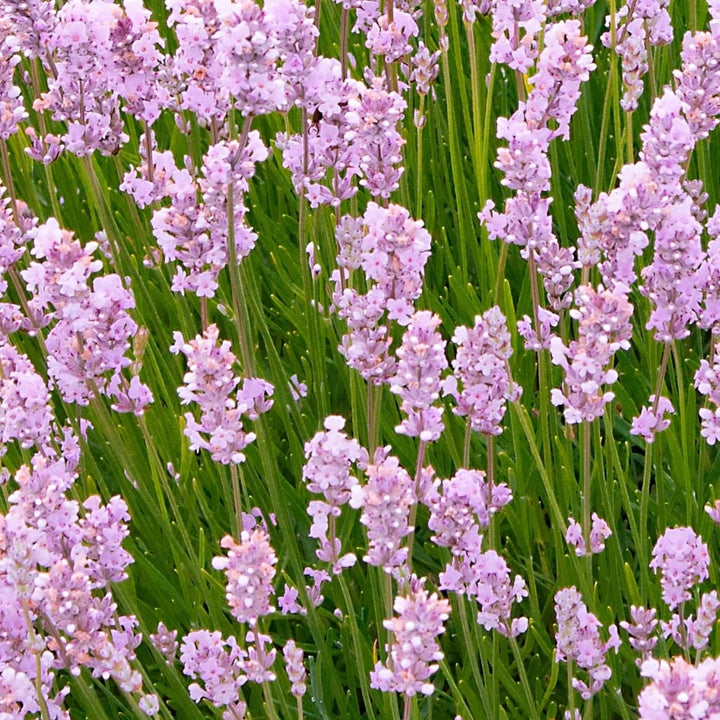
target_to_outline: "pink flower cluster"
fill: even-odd
[[[709,636],[715,623],[720,605],[716,590],[701,595],[695,616],[685,612],[685,605],[692,597],[690,590],[709,577],[709,557],[708,548],[699,536],[689,527],[670,528],[659,538],[653,550],[653,556],[650,566],[656,573],[661,572],[662,597],[671,610],[679,608],[679,612],[673,614],[669,623],[661,622],[664,637],[671,636],[678,645],[684,648],[704,649],[707,645]]]
[[[48,374],[65,401],[86,405],[100,393],[115,398],[114,409],[141,415],[153,399],[150,390],[134,375],[129,382],[123,371],[132,365],[127,355],[138,327],[128,311],[134,309],[134,300],[125,280],[116,274],[96,275],[103,267],[102,262],[94,257],[99,243],[91,242],[84,246],[68,231],[62,229],[53,217],[27,234],[33,242],[31,253],[35,259],[21,275],[32,297],[29,304],[36,315],[35,324],[52,325],[45,339],[48,356]]]
[[[237,464],[245,461],[244,448],[255,439],[255,434],[246,432],[242,423],[243,415],[254,421],[272,406],[273,385],[259,378],[246,378],[242,380],[232,373],[237,360],[231,350],[229,341],[219,342],[219,331],[216,325],[210,325],[203,334],[188,342],[184,340],[180,332],[174,332],[174,343],[170,349],[174,354],[183,353],[187,359],[188,370],[184,376],[185,385],[177,389],[182,404],[197,403],[201,410],[200,421],[196,420],[193,413],[185,413],[186,426],[184,432],[190,440],[190,448],[196,451],[202,449],[209,451],[213,460],[226,464]]]
[[[643,663],[641,670],[643,676],[651,680],[650,684],[643,689],[638,698],[639,719],[644,720],[672,720],[676,718],[686,718],[694,720],[710,720],[720,714],[720,660],[710,657],[697,664],[693,665],[682,657],[675,657],[671,661],[650,659]]]
[[[708,548],[701,538],[689,527],[668,528],[654,545],[650,567],[656,572],[661,574],[662,598],[671,610],[691,599],[690,589],[700,582],[708,578],[709,559]]]
[[[112,678],[123,691],[137,695],[140,702],[150,710],[157,707],[157,698],[142,695],[142,677],[134,667],[135,651],[141,640],[135,616],[118,616],[110,585],[127,578],[126,569],[133,559],[121,546],[127,536],[129,516],[125,502],[116,496],[103,505],[99,497],[91,496],[82,504],[68,497],[77,477],[75,470],[79,457],[78,443],[69,434],[63,442],[64,459],[48,451],[33,456],[32,465],[23,465],[14,476],[18,488],[9,495],[7,513],[0,516],[0,622],[3,630],[0,642],[1,686],[4,690],[0,708],[16,718],[40,712],[39,703],[43,700],[51,717],[69,718],[61,704],[69,689],[53,691],[56,670],[65,669],[76,675],[85,667],[97,678]]]
[[[312,110],[311,115],[321,117],[316,123],[310,116],[303,133],[289,136],[277,135],[277,142],[283,153],[283,165],[291,171],[296,191],[305,193],[312,208],[324,203],[336,207],[357,192],[358,184],[366,187],[373,197],[387,199],[398,186],[403,170],[401,166],[404,139],[398,127],[402,119],[406,104],[401,95],[384,88],[382,78],[371,77],[367,85],[360,81],[341,77],[341,67],[337,61],[319,57],[303,80],[303,106]]]
[[[512,353],[505,317],[497,306],[476,317],[473,329],[462,326],[456,328],[452,341],[457,347],[455,358],[452,363],[454,374],[447,379],[443,386],[444,392],[455,397],[456,405],[453,411],[456,415],[468,417],[472,430],[488,435],[499,435],[502,431],[501,423],[506,412],[506,403],[518,400],[522,390],[520,386],[513,383],[510,377],[508,361]],[[458,381],[462,386],[458,391]]]
[[[302,649],[297,646],[294,640],[288,640],[283,649],[283,654],[286,664],[286,669],[289,681],[291,682],[291,692],[295,697],[300,698],[306,693],[306,672],[303,663],[304,654]]]
[[[627,297],[627,289],[619,285],[607,290],[601,284],[596,291],[591,285],[583,285],[575,291],[575,309],[571,310],[571,316],[579,320],[579,338],[566,346],[557,335],[550,342],[552,362],[566,371],[563,389],[552,389],[551,402],[557,406],[565,406],[564,416],[567,423],[591,422],[602,415],[605,405],[614,398],[614,393],[603,390],[603,385],[613,384],[619,376],[615,370],[607,368],[618,349],[629,349],[633,330],[630,321],[633,309]]]
[[[272,682],[277,678],[272,670],[276,657],[276,650],[271,644],[271,638],[258,630],[258,619],[276,611],[271,602],[277,557],[271,545],[266,527],[251,514],[244,517],[244,526],[238,543],[230,535],[221,539],[221,546],[227,550],[227,556],[216,556],[212,562],[214,568],[225,572],[227,580],[226,597],[233,616],[239,622],[248,624],[249,629],[245,636],[246,648],[240,647],[235,637],[223,638],[220,632],[204,630],[190,632],[183,638],[180,649],[180,658],[184,674],[203,683],[192,683],[189,688],[191,698],[196,702],[206,699],[216,707],[225,709],[222,717],[226,720],[239,720],[245,716],[246,706],[241,694],[241,687],[248,681],[257,683]]]
[[[237,640],[232,636],[224,639],[219,631],[198,630],[188,633],[183,639],[180,650],[180,660],[183,666],[183,673],[194,680],[199,679],[203,684],[192,682],[188,688],[190,696],[196,703],[205,699],[216,707],[226,709],[223,715],[224,720],[237,720],[245,716],[246,704],[240,697],[241,687],[247,680],[242,663],[245,657],[245,651],[237,644]]]
[[[576,678],[572,679],[572,686],[587,700],[600,691],[605,683],[611,676],[611,669],[605,662],[605,655],[611,647],[617,652],[621,643],[614,624],[609,627],[609,638],[605,643],[601,640],[599,630],[602,625],[593,614],[588,611],[575,587],[558,590],[555,596],[555,609],[558,629],[556,635],[556,662],[563,662],[573,661],[579,668],[587,670],[589,677],[589,684]]]
[[[592,513],[592,527],[590,533],[590,546],[589,551],[586,547],[585,539],[583,535],[582,526],[572,518],[569,518],[569,524],[565,538],[568,545],[574,547],[576,555],[581,556],[600,553],[605,547],[604,541],[611,536],[612,532],[606,522],[595,513]]]
[[[6,452],[8,443],[16,439],[24,450],[34,447],[45,451],[52,434],[51,427],[54,419],[50,405],[50,395],[44,380],[37,372],[27,356],[19,352],[14,346],[0,341],[0,456]]]
[[[608,16],[605,23],[612,29],[601,36],[602,43],[607,47],[611,47],[621,59],[623,82],[626,90],[620,103],[624,111],[631,112],[637,109],[638,101],[643,91],[643,76],[648,72],[648,47],[671,43],[672,39],[671,19],[667,9],[670,0],[643,0],[639,2],[627,2],[616,12],[614,17]]]
[[[434,686],[429,680],[439,667],[437,663],[444,658],[436,639],[445,630],[444,625],[450,614],[450,603],[435,593],[430,595],[424,587],[425,580],[412,576],[407,592],[395,598],[394,607],[397,616],[383,622],[384,627],[393,634],[394,640],[388,649],[388,659],[385,664],[378,662],[371,674],[371,687],[387,692],[395,692],[411,697],[417,694],[429,695],[434,692]]]
[[[340,317],[347,321],[349,332],[343,338],[340,350],[349,366],[355,369],[367,380],[376,384],[388,383],[396,372],[395,363],[389,353],[392,340],[387,323],[382,323],[383,317],[407,325],[413,312],[413,303],[420,296],[425,265],[429,256],[431,239],[422,222],[413,220],[405,208],[391,203],[386,209],[370,201],[364,214],[361,232],[355,222],[346,220],[339,226],[343,234],[338,269],[334,274],[335,288],[333,303]],[[351,270],[361,268],[367,279],[367,292],[363,294],[346,286]]]
[[[494,549],[483,553],[481,529],[489,525],[491,517],[512,499],[511,490],[503,483],[489,487],[482,471],[460,469],[452,479],[442,481],[442,496],[434,486],[429,493],[426,501],[431,511],[428,527],[434,532],[433,541],[441,546],[450,548],[454,559],[439,576],[441,588],[475,598],[480,607],[476,620],[487,630],[495,629],[503,635],[513,637],[525,631],[529,625],[525,617],[511,619],[513,603],[521,601],[528,594],[523,579],[518,575],[511,581],[510,570],[505,560]]]
[[[407,416],[395,430],[400,434],[417,437],[424,443],[436,441],[440,436],[444,428],[442,419],[443,409],[434,404],[440,396],[441,382],[441,375],[448,365],[445,355],[445,342],[437,331],[441,321],[438,316],[428,311],[418,311],[411,316],[401,344],[396,353],[398,359],[395,376],[389,380],[390,390],[401,397],[401,410]]]
[[[521,246],[521,256],[534,261],[543,277],[550,304],[556,310],[566,307],[570,301],[565,296],[573,281],[572,272],[580,266],[574,258],[574,248],[562,248],[554,235],[549,212],[550,198],[543,196],[550,188],[550,166],[548,155],[550,141],[555,137],[568,135],[570,119],[575,111],[581,83],[587,80],[594,65],[587,39],[582,35],[579,20],[568,20],[545,26],[545,46],[537,61],[536,73],[530,78],[533,88],[527,99],[510,118],[498,118],[498,137],[508,141],[508,147],[499,147],[496,165],[505,175],[502,183],[517,192],[506,200],[504,212],[494,212],[494,203],[489,201],[478,216],[485,225],[491,239],[501,238],[506,242]],[[516,10],[508,4],[502,12],[507,12],[512,21]],[[529,1],[522,4],[528,8],[537,4]],[[529,65],[517,68],[526,71]]]
[[[438,545],[450,548],[454,556],[471,558],[480,553],[482,537],[479,532],[481,528],[487,528],[493,515],[512,500],[512,492],[505,483],[489,485],[483,471],[459,469],[452,478],[441,481],[442,495],[434,486],[425,501],[431,511],[428,528],[436,533],[432,539]]]
[[[390,446],[377,448],[373,462],[367,465],[366,472],[368,480],[364,486],[356,485],[352,488],[350,502],[351,507],[362,508],[361,522],[367,529],[369,543],[368,552],[364,558],[365,562],[383,569],[386,573],[400,575],[404,569],[407,576],[406,561],[409,549],[402,547],[402,540],[415,529],[409,526],[410,508],[417,504],[415,482],[395,457],[390,455]]]
[[[341,507],[350,501],[352,493],[359,481],[351,474],[351,465],[356,465],[361,471],[366,469],[368,461],[367,451],[354,439],[349,438],[343,431],[345,420],[339,416],[329,416],[324,422],[325,431],[318,432],[305,446],[306,463],[303,469],[303,477],[310,492],[323,496],[323,500],[312,500],[307,509],[313,520],[309,533],[310,537],[318,539],[320,544],[317,554],[318,558],[332,564],[333,572],[338,574],[346,567],[352,566],[357,558],[351,553],[342,555],[340,540],[335,534],[336,522],[341,512]]]
[[[242,148],[237,141],[221,141],[210,147],[203,159],[202,176],[195,180],[187,170],[178,170],[172,163],[164,169],[165,187],[161,194],[171,197],[171,204],[155,211],[152,219],[153,233],[163,253],[164,261],[178,264],[171,288],[178,293],[193,292],[200,297],[213,297],[218,289],[218,275],[228,262],[228,244],[233,238],[236,258],[241,259],[247,256],[254,247],[257,236],[245,220],[247,209],[242,199],[249,188],[248,180],[254,175],[256,165],[267,158],[268,152],[257,131],[250,131]],[[128,175],[125,180],[126,187],[136,195],[148,191],[148,199],[159,199],[149,179],[135,180]],[[153,153],[155,160],[168,160],[167,154]],[[231,186],[233,190],[232,216],[230,215],[229,194]],[[202,202],[198,203],[197,194],[201,194]],[[147,164],[141,169],[147,171]]]
[[[232,614],[238,622],[244,622],[253,627],[260,617],[272,613],[275,608],[269,604],[273,591],[272,583],[275,575],[276,554],[270,544],[267,530],[260,525],[250,531],[242,530],[239,544],[229,535],[221,539],[221,547],[227,550],[227,556],[216,556],[211,563],[215,569],[224,571],[227,577],[226,596]]]
[[[656,610],[653,608],[646,609],[632,605],[631,610],[632,623],[625,621],[619,622],[620,627],[629,634],[629,643],[634,650],[640,654],[640,657],[636,659],[636,665],[641,666],[644,661],[650,659],[653,650],[657,643],[658,638],[655,632],[658,622],[656,618]]]
[[[701,360],[700,366],[695,374],[695,386],[700,394],[705,395],[715,407],[714,411],[706,406],[698,411],[701,421],[701,434],[709,445],[714,445],[720,438],[720,344],[716,344],[714,350],[711,366],[706,359]]]

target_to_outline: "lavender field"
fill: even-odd
[[[720,0],[314,0],[36,0],[0,1],[0,720],[142,719],[399,720],[719,720],[720,650],[718,580],[720,505],[720,205]]]

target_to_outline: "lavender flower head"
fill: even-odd
[[[390,381],[390,390],[401,397],[401,409],[407,416],[397,428],[396,432],[413,437],[419,437],[422,442],[430,442],[438,439],[444,428],[442,420],[443,409],[433,404],[439,399],[441,384],[441,375],[448,365],[444,352],[445,342],[436,330],[441,322],[439,317],[428,311],[419,311],[413,315],[403,337],[402,345],[396,352],[398,359],[396,375]]]
[[[394,636],[394,641],[388,649],[388,659],[385,664],[378,662],[370,675],[372,688],[388,692],[401,693],[409,697],[419,694],[430,695],[434,692],[434,686],[429,680],[439,667],[437,663],[445,657],[435,638],[445,631],[444,624],[450,614],[450,603],[434,594],[430,595],[424,587],[425,579],[419,579],[414,576],[410,579],[408,592],[395,598],[394,607],[396,617],[383,621],[383,625]]]
[[[572,686],[579,691],[582,697],[587,700],[600,691],[605,683],[611,676],[611,669],[605,662],[606,653],[611,647],[617,652],[621,643],[614,625],[609,626],[609,639],[605,643],[600,639],[599,629],[603,625],[588,610],[575,586],[558,591],[555,596],[555,609],[558,629],[556,635],[556,661],[574,661],[579,668],[587,670],[590,684],[573,677]]]
[[[690,588],[709,577],[709,564],[710,560],[707,546],[691,527],[668,528],[653,547],[650,568],[661,575],[662,596],[671,611],[691,598]]]
[[[351,566],[355,561],[355,556],[351,554],[341,555],[340,541],[335,534],[335,522],[341,511],[341,507],[351,499],[351,495],[358,482],[350,470],[354,463],[361,471],[367,467],[368,457],[366,450],[354,439],[349,438],[342,430],[345,424],[344,418],[337,416],[329,416],[324,423],[325,431],[318,432],[305,446],[305,454],[307,461],[303,469],[303,478],[307,483],[308,490],[322,496],[324,500],[314,500],[309,503],[308,513],[314,518],[309,532],[310,537],[317,538],[321,546],[317,553],[321,560],[332,563],[334,573],[338,574],[345,567]]]
[[[352,489],[350,504],[354,508],[362,508],[361,522],[367,529],[369,543],[368,552],[363,559],[369,564],[380,567],[387,573],[396,575],[404,568],[408,553],[408,548],[402,546],[403,539],[414,530],[409,524],[410,509],[417,501],[415,482],[395,457],[389,454],[391,448],[387,446],[376,449],[373,463],[368,465],[366,471],[368,482],[363,486],[355,485]]]
[[[639,720],[670,720],[674,718],[686,718],[694,720],[710,720],[720,714],[720,659],[708,658],[696,665],[691,664],[680,655],[669,661],[650,658],[644,662],[641,668],[641,675],[652,680],[638,696]]]
[[[505,317],[496,305],[475,318],[474,328],[457,327],[451,341],[458,347],[452,364],[454,375],[449,377],[443,385],[444,392],[453,396],[457,402],[453,411],[456,415],[468,417],[472,430],[489,435],[496,435],[502,432],[501,423],[505,413],[507,401],[516,402],[523,389],[512,382],[509,374],[508,361],[512,353]],[[462,384],[462,389],[458,390],[457,381]]]
[[[229,551],[227,556],[216,556],[211,563],[215,569],[224,571],[227,577],[226,596],[233,615],[239,622],[246,622],[253,627],[259,618],[273,612],[275,608],[269,604],[273,591],[272,583],[275,575],[276,554],[270,544],[267,531],[261,525],[250,531],[242,530],[239,544],[229,535],[221,539],[221,546]]]
[[[188,370],[183,379],[185,384],[177,390],[183,404],[198,403],[201,412],[199,422],[192,413],[185,413],[186,427],[184,433],[190,440],[191,450],[207,449],[213,460],[226,464],[237,464],[245,461],[244,448],[255,439],[255,434],[246,432],[242,426],[243,415],[253,420],[272,406],[273,386],[260,378],[246,378],[242,380],[232,372],[237,360],[231,350],[229,341],[219,342],[219,331],[216,325],[210,325],[202,335],[186,343],[179,332],[174,332],[174,343],[170,349],[174,354],[183,353],[187,358]]]

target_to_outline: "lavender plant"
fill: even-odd
[[[0,0],[0,717],[5,718],[332,718],[693,718],[716,718],[720,645],[716,529],[720,522],[720,265],[720,186],[715,176],[720,100],[720,3],[716,0],[436,0]]]

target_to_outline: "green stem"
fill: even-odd
[[[415,534],[415,527],[418,505],[417,499],[419,492],[424,464],[425,453],[427,445],[426,441],[421,440],[419,444],[415,473],[415,493],[416,501],[411,507],[408,521],[410,530],[408,538],[408,553],[406,562],[407,567],[411,567],[411,562],[413,550]]]
[[[417,128],[417,148],[416,171],[416,185],[415,208],[414,217],[422,217],[423,197],[423,179],[424,175],[422,158],[423,154],[423,130],[425,122],[424,115],[424,111],[425,95],[420,95],[418,113],[422,124]]]
[[[568,694],[568,709],[570,720],[575,720],[575,708],[574,689],[572,683],[574,677],[572,660],[567,659],[567,672]]]
[[[348,39],[349,9],[347,9],[343,6],[341,13],[340,38],[340,49],[341,77],[343,81],[347,78],[348,50],[347,52]]]
[[[230,182],[228,186],[228,198],[227,203],[228,227],[227,248],[232,300],[243,365],[243,375],[251,377],[255,375],[255,367],[250,330],[250,320],[244,296],[243,285],[235,240],[234,197],[234,183]],[[253,116],[245,116],[236,157],[241,153],[248,136]],[[235,125],[233,117],[230,124],[232,137]]]
[[[678,395],[678,413],[680,417],[680,432],[684,466],[689,470],[691,466],[690,451],[689,453],[688,424],[686,420],[686,406],[682,356],[678,348],[678,340],[673,340],[671,344]],[[694,512],[698,499],[693,492],[691,472],[684,472],[686,512],[686,525],[691,525]]]
[[[626,122],[625,134],[626,146],[626,163],[631,165],[634,161],[634,144],[633,121],[633,111],[630,110],[625,112]]]
[[[42,673],[41,654],[39,650],[34,650],[33,653],[35,657],[35,690],[37,697],[38,704],[40,707],[42,720],[50,720],[50,715],[43,691],[42,686]],[[22,602],[23,613],[27,628],[31,647],[37,647],[37,642],[35,630],[30,614],[27,600],[23,597]]]
[[[482,111],[482,99],[481,95],[482,87],[480,80],[474,30],[474,23],[464,22],[465,27],[470,63],[473,128],[472,144],[475,178],[479,192],[483,184],[483,166],[484,162],[483,147]],[[483,199],[481,196],[481,204]]]
[[[495,448],[494,437],[489,434],[484,437],[486,437],[487,473],[488,494],[492,496],[493,486],[494,488],[495,466],[494,456]],[[493,514],[489,519],[489,547],[494,550],[497,545],[497,522]]]
[[[539,720],[539,716],[533,693],[530,686],[524,663],[516,638],[509,633],[509,639],[512,650],[516,660],[521,682],[528,704],[528,708],[530,712],[530,716],[532,720]]]
[[[549,386],[549,370],[547,353],[541,348],[538,352],[539,398],[539,406],[540,424],[543,447],[543,456],[546,467],[551,467],[551,452],[549,422],[550,410],[548,406]],[[543,343],[539,318],[540,298],[537,264],[535,258],[534,251],[530,250],[529,266],[533,317],[533,323],[538,343]]]
[[[116,272],[120,274],[123,285],[126,281],[120,260],[120,249],[121,235],[108,203],[107,192],[103,192],[97,172],[91,156],[85,155],[83,159],[84,167],[96,201],[96,207],[107,238]]]
[[[463,284],[468,281],[468,260],[467,235],[471,233],[471,223],[468,217],[469,206],[462,169],[463,163],[456,124],[457,116],[453,95],[453,87],[448,55],[447,51],[442,51],[442,71],[448,129],[448,138],[450,149],[450,161],[453,183],[457,197],[457,211],[459,218],[459,254],[458,271],[460,279]]]
[[[583,531],[586,555],[586,567],[588,574],[588,582],[591,582],[592,574],[591,527],[591,423],[587,421],[582,421],[582,461],[583,495],[582,499],[583,505]]]
[[[0,157],[4,179],[4,184],[7,190],[10,201],[10,206],[13,213],[15,224],[21,228],[20,216],[17,202],[17,198],[11,172],[7,144],[4,139],[0,139]]]
[[[234,533],[235,537],[239,537],[243,527],[242,518],[242,496],[248,497],[245,489],[241,492],[240,470],[237,465],[231,463],[230,469],[234,506]]]
[[[462,596],[458,596],[457,600],[458,614],[460,618],[462,639],[470,664],[472,675],[479,693],[480,698],[483,704],[486,715],[489,718],[493,716],[491,703],[487,693],[486,685],[481,674],[478,662],[478,648],[473,645],[472,640],[472,634],[468,617],[468,601]]]
[[[472,431],[471,426],[469,419],[467,420],[464,434],[463,451],[463,468],[469,469],[470,458],[471,440],[471,435]]]
[[[350,626],[351,636],[355,653],[355,657],[358,665],[358,676],[362,695],[367,715],[374,720],[375,716],[370,696],[369,681],[369,673],[364,663],[363,654],[361,649],[360,636],[354,605],[346,583],[344,575],[340,574],[338,579],[343,597],[345,602],[347,615],[350,621]]]

